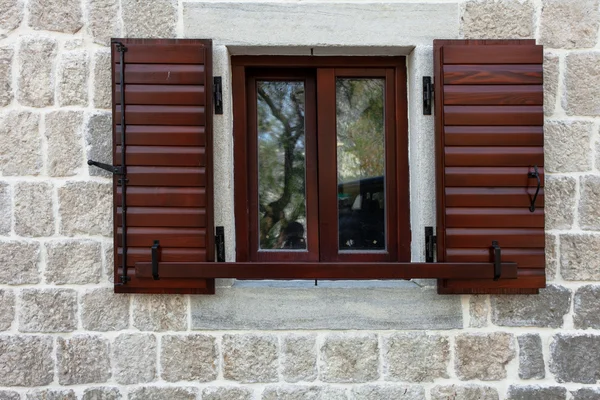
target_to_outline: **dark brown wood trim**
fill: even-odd
[[[233,66],[254,67],[281,67],[298,68],[309,67],[313,68],[320,67],[331,67],[350,68],[354,67],[365,68],[377,68],[396,67],[405,64],[405,56],[378,57],[366,56],[355,56],[351,57],[341,56],[232,56],[231,61]]]
[[[397,261],[406,262],[411,261],[411,244],[412,240],[410,218],[410,190],[409,155],[407,101],[408,97],[407,92],[407,84],[406,65],[402,64],[395,68],[395,98],[396,105],[395,109],[396,127],[396,169],[398,173],[396,177],[397,230],[398,254]]]

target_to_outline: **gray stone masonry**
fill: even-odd
[[[547,282],[551,282],[555,279],[558,262],[557,249],[557,236],[552,234],[546,233],[545,238],[545,246],[546,268],[546,276]]]
[[[47,168],[50,176],[70,176],[75,175],[82,166],[83,151],[81,138],[83,129],[83,112],[79,111],[57,111],[46,114],[45,119],[45,134],[48,145],[48,159]]]
[[[187,301],[184,296],[176,295],[163,296],[159,295],[137,295],[133,297],[132,308],[134,328],[144,331],[170,331],[187,330]]]
[[[32,284],[40,282],[39,272],[40,252],[40,244],[36,242],[32,242],[19,240],[10,240],[8,241],[0,241],[0,263],[3,267],[0,270],[0,284],[10,284],[14,285],[31,283]]]
[[[0,289],[0,331],[9,330],[13,322],[15,314],[15,295],[13,291],[9,289]]]
[[[401,333],[385,337],[383,342],[384,376],[386,380],[410,382],[431,382],[439,378],[448,378],[447,372],[450,356],[450,346],[447,338],[439,335],[428,335],[424,333]]]
[[[120,1],[116,0],[90,0],[88,3],[88,31],[94,42],[108,47],[111,37],[121,37],[118,14]]]
[[[198,392],[196,388],[188,387],[153,387],[149,386],[147,387],[142,387],[134,389],[129,392],[128,400],[197,400],[197,394]]]
[[[155,0],[151,2],[135,0],[121,0],[125,36],[130,37],[170,38],[175,36],[175,32],[177,17],[177,1],[173,0]]]
[[[37,175],[41,172],[43,163],[42,154],[42,138],[39,132],[39,127],[40,117],[38,113],[26,111],[9,110],[11,111],[0,111],[0,172],[5,176],[20,176]]]
[[[119,294],[115,294],[112,288],[97,288],[85,291],[81,301],[81,318],[84,329],[92,331],[108,331],[126,329],[129,325],[129,304],[130,302],[129,295]]]
[[[545,387],[537,386],[519,386],[511,385],[508,389],[507,400],[566,400],[566,389],[558,386]]]
[[[54,220],[52,194],[53,189],[52,184],[44,182],[19,182],[14,187],[14,202],[15,224],[15,231],[18,235],[28,237],[36,237],[51,236],[54,232]]]
[[[261,397],[262,400],[346,400],[347,398],[346,391],[341,388],[331,388],[324,386],[273,386],[265,388]]]
[[[571,392],[572,400],[596,400],[600,399],[600,388],[584,388]]]
[[[13,100],[12,83],[12,65],[14,54],[14,48],[6,46],[1,46],[0,49],[0,108],[7,105]],[[0,0],[0,9],[2,9],[3,0]],[[2,24],[0,20],[0,28]]]
[[[12,221],[12,206],[11,193],[12,191],[8,183],[0,182],[0,215],[4,216],[0,220],[0,235],[7,235],[10,233]]]
[[[63,240],[46,242],[46,259],[47,267],[45,273],[46,282],[60,285],[63,284],[82,284],[99,283],[102,271],[101,244],[95,240]]]
[[[473,328],[479,328],[484,327],[488,325],[488,317],[490,312],[490,308],[488,302],[489,296],[485,295],[474,295],[470,297],[469,304],[469,313],[470,317],[469,322],[469,326]]]
[[[37,391],[30,392],[26,394],[26,400],[77,400],[77,396],[73,390],[35,390]]]
[[[546,229],[569,229],[573,226],[576,201],[576,179],[571,177],[554,176],[548,175],[545,179],[544,197],[545,217],[545,223]]]
[[[78,0],[59,0],[50,2],[42,0],[29,0],[29,25],[33,28],[39,30],[45,30],[71,33],[75,33],[83,26],[81,4]]]
[[[331,334],[326,337],[320,349],[320,360],[321,364],[319,368],[320,379],[325,382],[354,383],[373,381],[379,379],[379,349],[378,340],[376,336],[372,334],[351,334]]]
[[[91,383],[102,383],[107,381],[111,377],[111,373],[109,344],[108,340],[99,336],[86,334],[79,334],[66,339],[62,337],[57,337],[57,358],[58,378],[60,385],[71,385]]]
[[[587,285],[581,287],[575,292],[574,299],[574,313],[573,320],[575,328],[580,329],[588,329],[586,328],[600,329],[600,285]]]
[[[585,172],[590,170],[592,165],[591,160],[591,147],[590,147],[593,125],[591,122],[568,121],[562,121],[550,120],[545,122],[544,135],[545,171],[554,173],[577,172]]]
[[[5,390],[0,390],[0,399],[7,400],[21,400],[20,394],[17,392]],[[1,5],[1,1],[0,3]]]
[[[77,182],[67,182],[63,187],[59,187],[58,192],[59,201],[60,229],[60,233],[67,236],[88,235],[99,235],[108,236],[112,235],[112,184],[107,183],[87,182]]]
[[[165,381],[176,382],[181,380],[207,382],[217,379],[217,350],[215,338],[211,336],[196,334],[190,335],[167,335],[162,337],[161,342],[161,352],[160,356],[161,368],[161,376]],[[189,354],[193,354],[192,358]]]
[[[277,337],[270,335],[246,334],[225,334],[222,339],[223,375],[225,379],[247,383],[260,382],[274,382],[278,380],[278,359],[279,347]]]
[[[239,387],[210,387],[203,389],[201,396],[202,400],[253,400],[253,394],[251,390],[247,388]]]
[[[551,53],[545,52],[543,66],[543,82],[544,100],[543,98],[544,106],[544,112],[547,117],[551,116],[554,114],[556,103],[556,98],[558,87],[559,75],[559,56]]]
[[[531,1],[505,0],[494,2],[486,2],[471,0],[466,2],[462,16],[463,24],[463,34],[466,39],[512,39],[531,38],[533,35],[534,8]]]
[[[600,52],[588,52],[582,53],[578,52],[567,55],[566,60],[566,70],[564,75],[566,94],[562,100],[563,107],[568,115],[592,116],[596,116],[600,114],[600,78]]]
[[[515,356],[515,349],[514,338],[512,334],[500,332],[492,333],[476,333],[472,334],[468,333],[460,334],[455,338],[455,368],[458,378],[462,380],[478,379],[484,381],[488,381],[505,379],[507,374],[506,370],[506,366]]]
[[[88,91],[89,59],[88,52],[84,50],[65,52],[60,59],[58,67],[57,96],[57,101],[60,106],[87,106],[88,100]]]
[[[110,387],[101,387],[97,388],[85,389],[82,400],[119,400],[124,399],[119,390],[120,389]]]
[[[431,400],[499,400],[498,390],[492,387],[475,385],[466,385],[462,386],[456,385],[449,385],[447,386],[434,386],[431,390],[430,396]]]
[[[597,206],[600,204],[600,176],[590,175],[581,177],[581,197],[579,205],[579,219],[581,228],[585,230],[600,230],[600,207]]]
[[[53,380],[54,372],[54,362],[52,358],[53,346],[53,338],[49,336],[42,336],[18,335],[6,336],[2,335],[0,338],[0,386],[41,386],[50,384]]]
[[[413,385],[379,385],[371,384],[369,385],[357,386],[351,390],[349,398],[352,400],[386,400],[390,399],[407,400],[426,400],[424,387]]]
[[[542,349],[542,344],[541,337],[537,334],[526,334],[518,336],[519,352],[519,377],[522,379],[543,379],[545,376],[545,366]]]
[[[542,0],[542,7],[540,33],[540,43],[550,48],[578,48],[593,47],[596,43],[600,17],[599,0],[582,0],[574,1],[552,0]]]
[[[114,368],[114,377],[117,382],[123,384],[131,384],[151,382],[156,379],[157,375],[156,369],[157,357],[157,338],[152,334],[120,334],[114,341],[112,348],[112,357]],[[193,354],[191,357],[189,352],[188,357],[195,358],[200,355]]]
[[[91,159],[97,161],[112,164],[112,115],[108,112],[99,112],[90,116],[85,128],[85,137],[87,153],[87,159]],[[109,172],[99,168],[89,166],[88,171],[91,176],[97,176],[112,177]]]
[[[22,21],[23,15],[23,2],[19,0],[0,0],[0,10],[3,10],[2,18],[0,18],[0,38],[6,36],[3,31],[10,31],[18,27]]]
[[[560,251],[561,275],[565,280],[600,281],[600,257],[598,257],[598,249],[600,249],[600,235],[568,234],[560,235]]]
[[[289,334],[282,337],[282,353],[281,357],[282,373],[284,380],[288,382],[309,381],[314,381],[317,376],[317,363],[316,340],[316,335],[312,334],[308,335],[298,334]]]
[[[53,67],[56,61],[57,47],[55,39],[38,36],[23,37],[19,44],[19,66],[17,100],[22,105],[34,107],[44,107],[54,105],[54,86]]]
[[[600,336],[594,335],[572,335],[564,333],[558,333],[554,338],[550,345],[551,360],[550,361],[550,370],[554,375],[557,382],[573,382],[591,384],[596,383],[600,378],[600,349]]]
[[[106,49],[98,50],[93,54],[93,85],[94,87],[93,106],[98,109],[112,109],[111,75],[111,65],[110,63],[111,59],[110,50]]]
[[[23,289],[20,297],[19,330],[23,332],[70,332],[77,329],[77,292],[72,289],[61,289],[50,288],[46,289]]]

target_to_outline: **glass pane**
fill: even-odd
[[[384,89],[384,79],[337,78],[336,82],[337,146],[338,206],[339,229],[338,236],[340,250],[385,250],[385,182],[384,178],[385,162]]]
[[[265,250],[286,249],[306,249],[305,139],[305,91],[303,82],[291,81],[260,81],[257,85],[258,159],[259,233],[259,249]]]

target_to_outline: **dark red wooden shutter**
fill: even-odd
[[[439,262],[473,262],[492,261],[491,241],[497,241],[502,251],[502,260],[516,262],[518,266],[518,278],[514,280],[439,280],[438,292],[443,294],[504,293],[537,293],[539,288],[545,287],[543,160],[543,49],[532,40],[435,40],[434,46],[437,179],[437,256]],[[529,208],[537,188],[537,178],[527,176],[536,166],[540,172],[541,188],[532,213]]]
[[[212,170],[212,45],[210,40],[115,39],[112,46],[113,104],[113,159],[115,167],[121,164],[121,114],[120,55],[115,42],[124,44],[125,123],[127,246],[127,275],[131,280],[122,284],[122,197],[117,174],[114,180],[115,292],[135,293],[214,293],[214,279],[142,279],[135,276],[135,263],[151,261],[151,247],[156,239],[160,242],[159,261],[186,262],[214,261]]]

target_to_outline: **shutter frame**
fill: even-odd
[[[125,76],[125,90],[127,191],[127,274],[130,280],[121,284],[121,214],[120,210],[121,192],[118,174],[113,177],[114,267],[114,292],[122,293],[215,294],[215,279],[145,279],[134,276],[136,262],[151,261],[151,248],[154,240],[165,234],[158,253],[163,261],[215,261],[214,241],[212,116],[213,112],[212,41],[197,39],[111,39],[111,70],[113,129],[113,165],[119,166],[121,161],[119,55],[115,43],[120,42],[128,49],[124,54]],[[177,90],[187,91],[177,96]],[[165,143],[165,135],[172,136]],[[128,105],[133,110],[128,114]]]
[[[496,236],[503,251],[502,260],[517,262],[519,278],[512,280],[458,280],[438,279],[438,294],[536,294],[545,284],[543,169],[543,107],[542,78],[543,47],[535,44],[535,40],[434,40],[434,64],[437,220],[437,262],[474,262],[486,257],[486,248],[473,236],[463,235],[459,241],[454,233],[486,233],[491,239]],[[534,214],[526,215],[522,213],[528,203],[522,198],[533,189],[534,180],[524,180],[523,186],[515,182],[514,174],[527,173],[528,168],[522,162],[530,156],[540,170],[542,183]],[[482,101],[466,100],[469,91],[478,91],[482,85],[494,83],[495,95],[487,97],[483,103],[485,112],[481,113]],[[473,141],[479,126],[489,125],[485,134],[492,139],[486,139],[479,133],[488,155],[478,158],[468,146],[478,146]],[[468,182],[468,173],[479,167],[483,172],[496,171],[494,167],[506,168],[501,175],[487,178],[492,182],[497,178],[497,185],[486,185],[486,176]],[[531,243],[516,248],[517,239],[503,247],[503,239],[510,241],[515,233],[525,237],[532,233],[536,234]],[[523,217],[518,226],[506,227],[508,221],[498,222],[504,217],[490,214],[512,214],[521,213]],[[451,91],[464,92],[445,105],[444,86],[452,86]],[[512,119],[492,115],[497,107],[506,107],[502,111],[515,111]],[[499,73],[500,79],[489,81],[489,72],[504,64],[506,71]],[[505,97],[511,90],[505,86],[519,84],[519,89],[511,92],[528,92],[523,96]],[[526,154],[507,157],[510,149],[503,148],[508,144]],[[460,110],[465,114],[447,117],[446,113]],[[489,192],[484,196],[469,196],[469,192]],[[499,198],[495,203],[489,194],[491,188]],[[476,85],[462,90],[460,83]],[[449,132],[445,130],[447,119],[452,123]],[[470,71],[461,75],[457,71],[461,69]],[[451,53],[444,58],[444,47]],[[488,261],[492,261],[492,252],[488,251]],[[452,193],[451,199],[447,198],[448,187]],[[461,205],[465,208],[453,208],[448,205]],[[465,124],[470,112],[476,112]],[[486,102],[502,102],[493,106]],[[477,222],[478,217],[483,218],[484,223]],[[511,192],[522,193],[519,198]],[[526,90],[525,85],[531,85],[531,90]],[[526,107],[520,107],[524,104],[534,104]],[[453,214],[449,222],[447,214]],[[460,122],[464,126],[455,128]],[[449,70],[448,77],[443,76]]]

